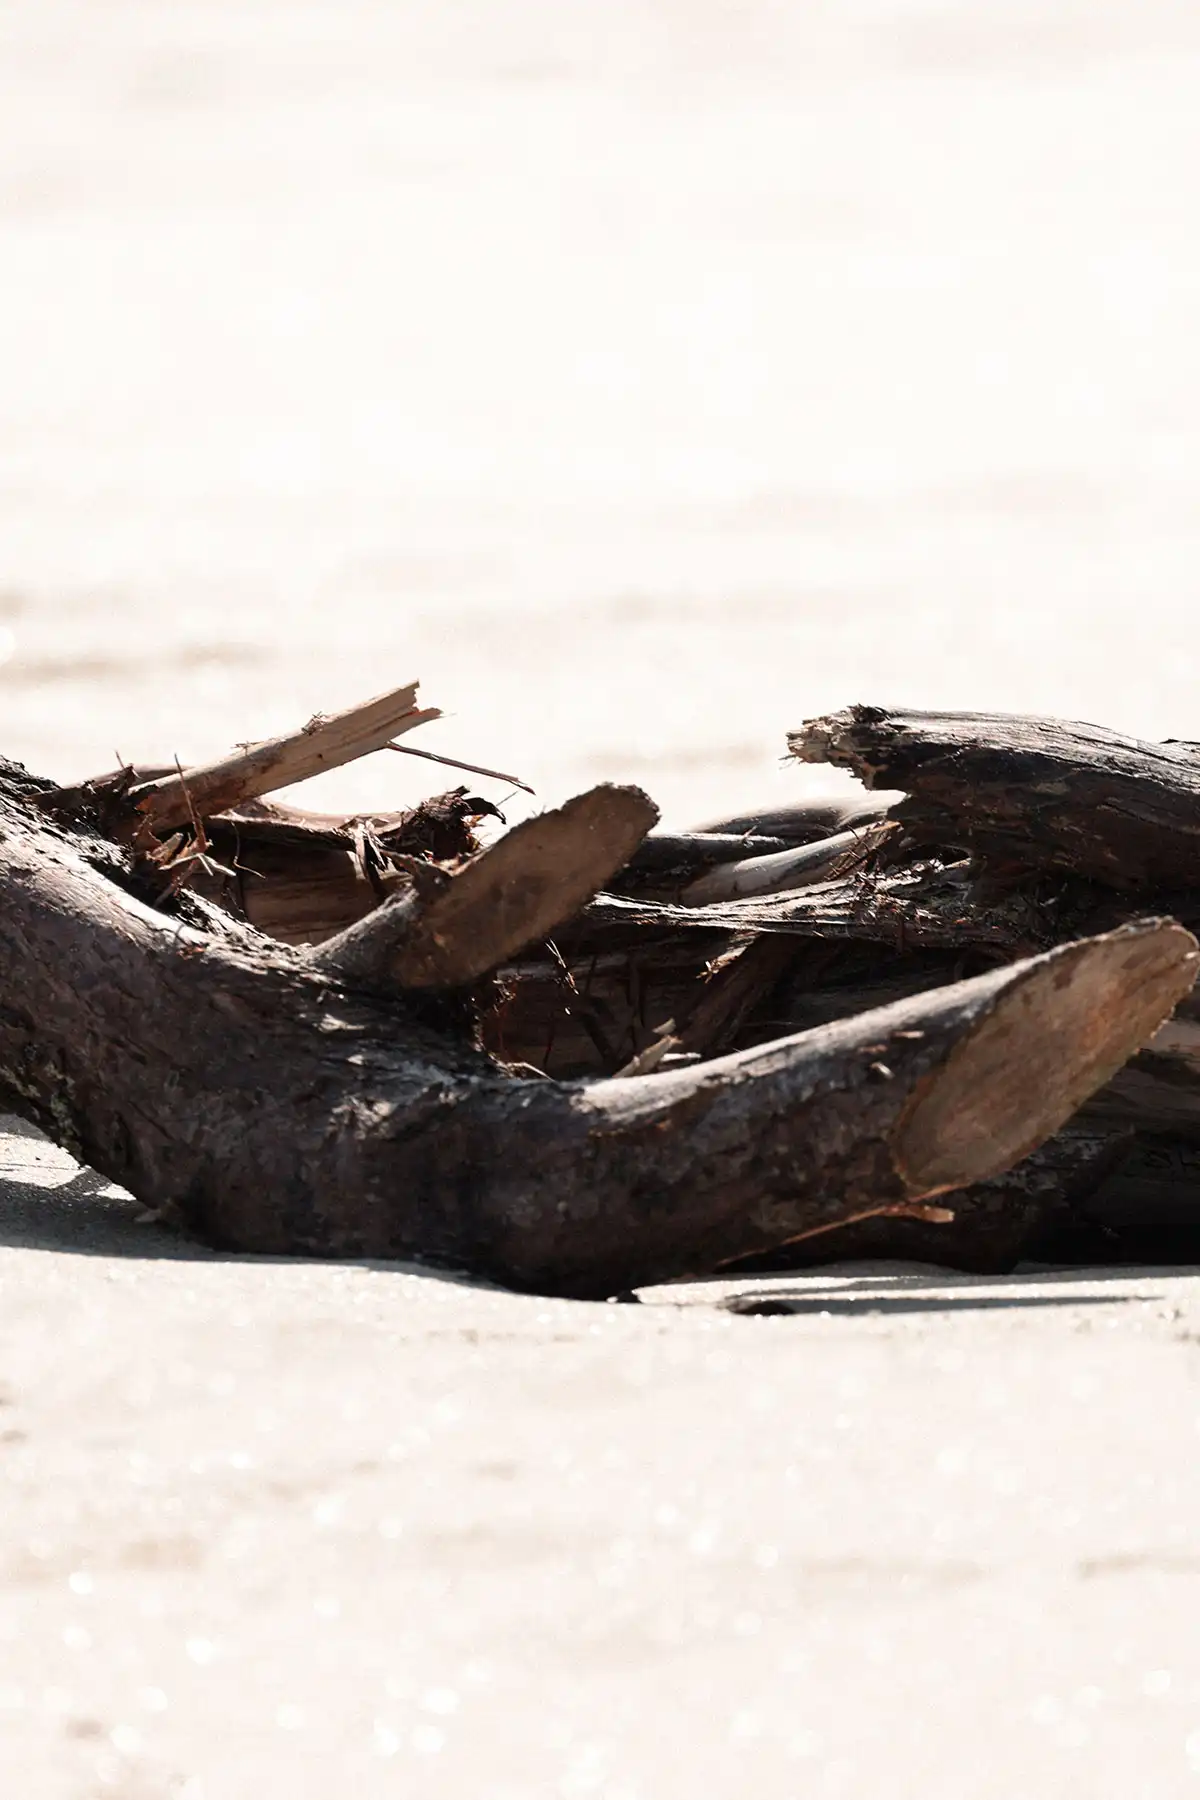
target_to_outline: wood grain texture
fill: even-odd
[[[332,716],[317,715],[294,733],[242,746],[227,756],[135,786],[129,798],[151,828],[162,831],[222,812],[243,802],[305,780],[386,747],[392,739],[442,715],[437,708],[418,709],[416,702],[418,684],[413,682]]]
[[[563,806],[523,822],[454,873],[442,891],[424,907],[392,957],[389,972],[398,985],[409,988],[451,988],[466,985],[572,917],[628,860],[658,817],[657,808],[639,788],[602,785],[572,799]]]

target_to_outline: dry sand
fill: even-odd
[[[547,800],[603,775],[644,781],[675,820],[786,797],[821,777],[778,765],[785,727],[851,698],[1055,710],[1154,734],[1198,737],[1200,17],[1193,0],[805,0],[440,0],[12,0],[0,10],[0,667],[4,751],[63,778],[130,756],[199,756],[414,675],[453,716],[425,741],[527,775]],[[725,1284],[648,1293],[640,1307],[540,1303],[402,1271],[209,1259],[132,1222],[127,1204],[19,1131],[0,1149],[0,1791],[30,1800],[223,1800],[401,1794],[483,1800],[1061,1794],[1162,1800],[1200,1784],[1199,1285],[1188,1275],[1032,1272],[988,1283],[869,1268],[780,1283],[794,1314],[735,1317]],[[392,803],[425,790],[421,766],[393,756],[328,780],[328,802]]]
[[[989,1283],[888,1268],[653,1290],[636,1306],[539,1301],[395,1269],[224,1260],[181,1248],[47,1149],[13,1138],[2,1146],[21,1180],[0,1183],[0,1451],[4,1480],[0,1663],[0,1792],[33,1796],[435,1796],[466,1800],[707,1796],[1072,1796],[1164,1800],[1200,1782],[1200,1284],[1190,1275],[1036,1272]],[[736,1317],[727,1299],[750,1291],[788,1313]]]

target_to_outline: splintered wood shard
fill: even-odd
[[[170,1206],[207,1240],[239,1251],[423,1258],[543,1291],[600,1295],[760,1253],[867,1210],[906,1205],[994,1174],[1049,1134],[1161,1024],[1196,975],[1196,941],[1174,922],[1149,921],[730,1057],[659,1075],[573,1084],[512,1078],[460,1040],[424,1024],[405,998],[351,989],[300,953],[245,933],[222,938],[142,904],[102,872],[116,852],[48,822],[18,781],[0,783],[0,1097],[158,1212]],[[580,798],[610,861],[633,833],[634,809]],[[541,839],[545,871],[553,869],[559,838]],[[511,901],[524,930],[532,911]]]
[[[890,812],[920,841],[969,847],[1020,867],[1065,870],[1120,888],[1194,886],[1200,861],[1200,747],[1193,744],[1145,742],[1086,724],[997,714],[918,712],[857,706],[809,722],[788,737],[790,752],[801,761],[833,764],[850,770],[869,786],[903,790],[904,797]]]
[[[215,762],[195,766],[133,787],[130,798],[154,831],[169,830],[229,809],[246,801],[308,779],[388,746],[392,739],[442,716],[438,708],[417,708],[418,684],[414,682],[330,717],[318,715],[297,731],[277,738],[249,744]]]

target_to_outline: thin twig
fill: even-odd
[[[534,795],[535,790],[515,776],[476,765],[445,755],[390,741],[385,747],[404,754],[415,756],[464,771],[510,783],[527,794]]]

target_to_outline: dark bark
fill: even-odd
[[[890,814],[922,842],[971,848],[1002,864],[1069,871],[1123,890],[1194,885],[1200,848],[1200,748],[1192,744],[1144,742],[1086,724],[1005,715],[917,712],[858,706],[808,723],[788,737],[791,753],[803,761],[829,763],[851,770],[868,786],[904,790]]]
[[[1074,1253],[1088,1244],[1099,1248],[1101,1260],[1111,1260],[1115,1239],[1102,1243],[1088,1204],[1127,1153],[1134,1133],[1071,1123],[1007,1172],[956,1191],[947,1201],[954,1218],[943,1225],[916,1219],[872,1219],[841,1226],[782,1252],[754,1260],[750,1266],[757,1272],[874,1258],[924,1262],[976,1274],[1010,1273],[1020,1261]]]
[[[238,926],[221,936],[151,908],[126,891],[133,875],[112,848],[49,823],[16,780],[0,786],[0,1098],[150,1206],[170,1211],[212,1242],[242,1251],[426,1258],[536,1289],[593,1295],[717,1266],[879,1207],[903,1207],[1000,1172],[1045,1139],[1154,1031],[1193,978],[1196,943],[1173,922],[1142,924],[747,1053],[656,1077],[582,1084],[516,1079],[423,1019],[410,997],[358,990],[312,959]]]
[[[1035,1254],[1046,1260],[1097,1263],[1200,1263],[1200,1146],[1194,1133],[1184,1136],[1160,1132],[1127,1130],[1110,1132],[1107,1164],[1085,1193],[1077,1195],[1072,1206],[1052,1214],[1036,1243]]]

